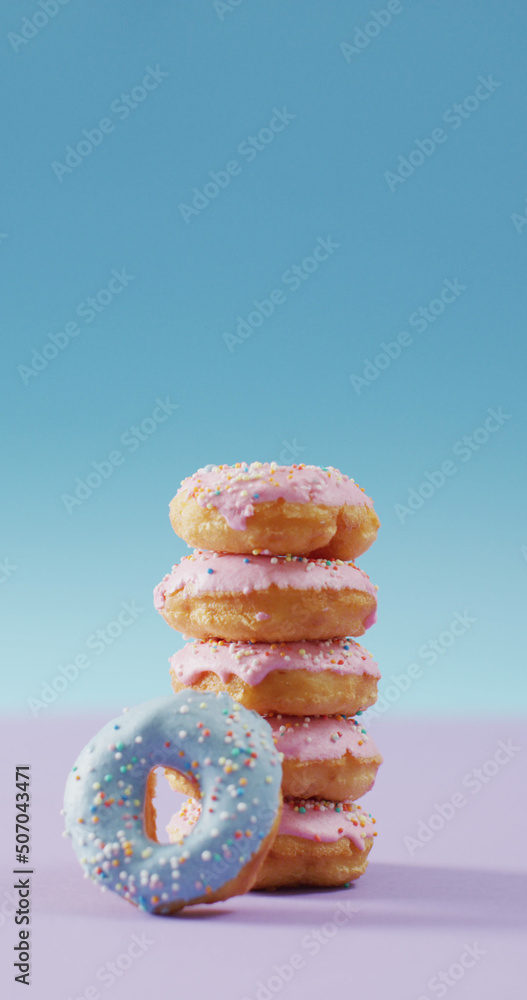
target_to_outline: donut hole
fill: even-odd
[[[189,797],[183,792],[176,790],[169,784],[166,775],[167,770],[162,766],[158,766],[150,772],[147,789],[146,832],[151,839],[161,844],[167,844],[171,843],[167,828],[174,814],[178,812]],[[170,774],[175,777],[184,778],[180,773],[170,769]]]

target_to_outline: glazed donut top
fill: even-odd
[[[238,704],[225,691],[218,694],[186,691],[139,705],[109,723],[84,747],[67,780],[64,804],[66,834],[71,837],[76,854],[91,879],[149,911],[166,912],[172,902],[181,904],[215,891],[239,874],[243,867],[260,848],[261,842],[271,831],[280,807],[281,764],[267,721]],[[204,811],[184,847],[157,843],[146,836],[143,822],[148,773],[159,765],[191,776],[200,786]]]
[[[208,465],[182,481],[176,496],[184,494],[204,507],[216,507],[231,529],[242,530],[246,529],[246,519],[254,514],[254,504],[270,502],[282,497],[286,502],[301,504],[310,503],[324,506],[339,507],[345,505],[374,507],[372,501],[354,481],[335,468],[301,464],[289,466],[278,465],[274,462],[268,463],[254,462],[250,464],[237,462],[234,466],[224,465]]]
[[[346,837],[353,842],[361,852],[365,846],[364,840],[376,835],[374,829],[375,819],[359,805],[349,800],[338,802],[315,799],[289,799],[284,801],[279,830],[280,835],[294,836],[319,842],[334,842]]]
[[[361,851],[365,848],[365,838],[370,838],[377,835],[374,827],[376,820],[359,805],[349,800],[334,802],[323,800],[288,799],[284,801],[278,835],[288,835],[314,841],[327,843],[334,842],[346,837]],[[200,802],[189,799],[171,819],[167,827],[167,831],[172,842],[182,843],[199,818],[202,808]]]
[[[290,588],[300,590],[335,590],[348,589],[364,591],[375,597],[377,588],[370,580],[366,573],[352,563],[339,560],[313,559],[300,556],[284,556],[224,554],[198,549],[183,557],[179,565],[174,565],[171,573],[166,575],[154,591],[154,606],[159,610],[163,607],[167,596],[184,589],[186,597],[217,593],[250,593],[254,591],[263,591],[274,585],[281,589]]]
[[[266,718],[272,728],[277,750],[284,754],[284,758],[305,761],[334,760],[342,757],[347,753],[358,759],[368,759],[379,755],[377,748],[360,722],[354,718],[342,715],[311,717],[298,717],[287,715],[278,715]]]
[[[190,642],[169,659],[171,668],[177,678],[186,685],[190,686],[196,682],[202,673],[214,672],[225,684],[233,674],[252,687],[260,684],[271,671],[278,670],[306,670],[317,673],[327,670],[340,674],[366,675],[379,679],[380,672],[370,653],[352,639],[339,639],[328,640],[272,643],[214,640],[195,640]]]

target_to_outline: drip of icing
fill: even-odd
[[[200,506],[216,508],[231,528],[237,530],[245,530],[247,519],[254,514],[254,505],[282,499],[286,502],[304,504],[311,503],[322,506],[339,507],[344,505],[373,507],[372,501],[354,481],[333,467],[323,468],[304,464],[285,466],[269,463],[252,462],[233,465],[207,466],[183,480],[176,496],[184,496],[195,499]]]
[[[197,640],[190,642],[170,658],[171,669],[175,677],[187,686],[194,684],[203,673],[214,672],[224,683],[228,683],[233,674],[251,686],[259,685],[271,671],[277,670],[284,671],[301,669],[317,673],[328,670],[338,674],[380,677],[380,672],[370,653],[355,641],[344,638],[329,640],[271,643],[254,643],[239,641],[231,642],[224,640]]]
[[[332,591],[348,589],[366,592],[376,597],[376,586],[372,584],[368,576],[353,563],[339,560],[311,559],[300,556],[283,556],[223,554],[202,550],[194,550],[190,555],[183,557],[180,564],[173,566],[171,573],[166,575],[154,590],[154,605],[158,611],[163,607],[167,596],[182,590],[188,597],[217,593],[247,593],[266,590],[272,585],[282,589],[289,588],[301,590]],[[376,615],[373,611],[369,619]],[[369,621],[368,627],[375,621]]]
[[[374,758],[380,756],[377,747],[360,722],[354,718],[343,716],[298,717],[287,715],[279,715],[267,718],[273,731],[277,750],[283,754],[284,758],[305,761],[334,760],[342,757],[347,753],[359,760]]]

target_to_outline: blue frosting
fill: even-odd
[[[226,693],[200,693],[187,690],[140,704],[106,725],[81,752],[67,780],[64,804],[66,829],[81,864],[92,880],[151,912],[169,912],[173,903],[183,904],[216,891],[239,874],[271,830],[279,809],[282,769],[269,724],[257,714],[244,708]],[[149,772],[158,766],[174,769],[194,778],[200,785],[202,800],[201,816],[182,844],[161,845],[147,837],[144,828],[145,793]]]

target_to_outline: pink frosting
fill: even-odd
[[[347,836],[360,850],[364,849],[364,839],[374,835],[374,822],[370,814],[366,812],[357,804],[348,800],[338,803],[321,800],[310,799],[306,800],[292,799],[284,801],[279,831],[280,835],[288,835],[321,842],[335,842]]]
[[[188,687],[194,684],[203,673],[214,672],[225,684],[234,674],[252,687],[260,684],[269,673],[275,670],[294,670],[302,669],[317,673],[328,670],[339,674],[380,677],[380,672],[370,653],[351,639],[344,639],[273,643],[273,644],[218,640],[197,640],[190,642],[170,658],[171,668],[176,678]]]
[[[171,843],[180,842],[192,829],[199,817],[201,810],[200,802],[189,798],[183,805],[178,813],[173,815],[166,828]]]
[[[378,756],[379,752],[374,742],[367,734],[360,721],[343,716],[299,717],[287,715],[278,715],[266,718],[273,731],[277,750],[283,754],[285,759],[308,761],[330,760],[341,758],[347,753],[357,759],[368,759]]]
[[[274,585],[281,589],[290,588],[301,590],[325,590],[332,591],[346,589],[364,591],[375,597],[377,588],[365,573],[352,563],[296,556],[284,556],[223,554],[195,549],[190,555],[183,557],[179,565],[174,565],[171,573],[166,575],[154,590],[154,606],[159,610],[163,607],[167,596],[182,590],[188,597],[216,593],[250,593],[254,591],[263,591]],[[366,628],[375,622],[374,612],[365,623]]]
[[[293,836],[325,843],[334,842],[346,837],[353,842],[359,850],[363,850],[365,838],[373,837],[375,820],[357,804],[348,800],[338,803],[321,800],[290,799],[284,801],[279,830],[279,834]],[[201,809],[199,802],[188,800],[177,814],[172,817],[166,829],[171,842],[178,842],[189,833],[199,816]]]
[[[348,505],[373,507],[372,501],[354,481],[333,467],[322,468],[312,465],[279,466],[275,462],[269,463],[254,462],[250,464],[238,463],[234,466],[223,465],[215,466],[209,465],[183,480],[177,494],[195,499],[200,506],[211,506],[217,509],[231,528],[237,530],[245,529],[247,519],[254,514],[254,504],[267,502],[282,498],[289,503],[312,503],[324,506],[337,507]]]

